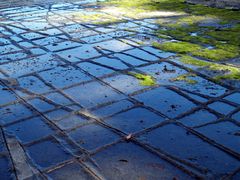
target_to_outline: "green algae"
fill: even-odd
[[[213,77],[213,79],[217,81],[224,80],[240,80],[240,68],[235,67],[227,65],[217,64],[212,62],[208,62],[201,60],[196,59],[190,56],[185,56],[187,55],[180,57],[180,61],[183,63],[200,67],[210,71],[218,71],[220,75]]]
[[[157,43],[153,43],[153,46],[162,50],[167,51],[183,54],[191,54],[191,55],[207,59],[215,61],[225,60],[226,59],[233,58],[239,55],[239,53],[237,49],[232,46],[232,47],[227,48],[224,46],[219,45],[215,47],[219,47],[217,48],[209,49],[204,47],[197,44],[186,42],[165,42],[161,44]]]
[[[162,44],[157,43],[153,43],[153,46],[162,50],[167,51],[175,52],[183,54],[190,53],[194,51],[198,51],[201,50],[201,46],[199,46],[199,45],[186,42],[166,42]]]
[[[187,74],[180,75],[175,78],[172,78],[171,81],[183,81],[189,84],[193,85],[197,83],[197,81],[190,78],[192,77],[196,77],[196,74],[191,73],[187,73]]]
[[[152,76],[138,73],[128,73],[133,76],[137,79],[139,80],[140,84],[140,85],[145,86],[152,86],[156,85],[156,81],[155,80]]]

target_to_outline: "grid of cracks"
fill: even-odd
[[[189,174],[196,177],[201,176],[206,173],[205,170],[195,166],[195,165],[180,159],[173,157],[160,151],[157,151],[150,146],[139,141],[135,137],[162,126],[169,123],[177,124],[179,126],[194,134],[203,140],[214,146],[215,146],[228,153],[238,159],[240,159],[240,155],[237,153],[213,141],[194,130],[194,128],[190,128],[182,124],[181,121],[175,121],[193,113],[200,109],[205,109],[214,114],[218,117],[216,121],[204,124],[198,127],[208,126],[207,125],[224,121],[229,121],[240,127],[240,123],[235,120],[231,119],[232,114],[240,110],[239,104],[223,99],[224,97],[239,92],[224,84],[220,84],[230,90],[219,97],[215,98],[200,94],[191,92],[193,94],[201,96],[208,99],[208,101],[204,103],[199,102],[183,92],[188,92],[188,90],[160,84],[153,87],[143,89],[133,93],[134,94],[127,94],[121,91],[102,80],[104,78],[114,77],[120,74],[128,74],[128,72],[135,69],[135,68],[148,66],[152,64],[164,62],[177,66],[188,71],[188,69],[169,60],[173,57],[164,59],[162,58],[156,61],[148,61],[125,53],[126,55],[131,56],[145,62],[144,64],[137,66],[133,66],[124,62],[119,57],[114,57],[129,67],[128,69],[120,70],[94,62],[91,63],[114,70],[116,72],[101,77],[97,77],[88,73],[88,71],[82,69],[76,65],[87,62],[99,57],[111,57],[115,52],[108,50],[111,53],[107,54],[103,53],[101,49],[94,47],[101,55],[93,58],[89,58],[86,60],[80,60],[73,63],[53,53],[56,57],[64,63],[64,66],[70,67],[79,70],[91,78],[91,80],[64,87],[65,88],[58,88],[47,82],[39,76],[39,72],[43,72],[56,68],[45,69],[41,71],[23,75],[18,78],[23,77],[34,76],[41,80],[46,85],[54,90],[40,94],[34,94],[25,89],[23,91],[29,93],[29,97],[23,98],[16,93],[16,89],[10,86],[3,81],[2,84],[7,87],[9,91],[13,92],[18,98],[18,100],[0,106],[5,107],[13,104],[22,103],[33,111],[35,115],[4,125],[1,129],[20,122],[36,117],[41,116],[49,126],[56,130],[56,134],[48,136],[25,145],[25,146],[29,146],[53,137],[59,141],[75,158],[59,164],[57,166],[41,171],[41,173],[50,172],[50,171],[75,160],[80,162],[88,172],[90,169],[82,161],[91,157],[91,155],[95,154],[108,147],[126,140],[127,134],[105,122],[105,120],[116,115],[134,108],[139,107],[145,108],[154,113],[166,119],[165,121],[142,130],[133,134],[132,135],[131,141],[154,153],[159,155],[161,158],[165,159]],[[92,152],[88,152],[70,139],[64,130],[61,129],[45,115],[58,109],[64,109],[73,114],[79,115],[92,120],[88,124],[96,123],[108,129],[117,134],[122,138],[110,144],[108,144]],[[133,103],[133,107],[122,110],[106,118],[100,118],[89,116],[85,111],[81,104],[64,93],[64,90],[84,84],[90,83],[92,82],[99,82],[105,86],[112,89],[118,93],[123,95],[125,100],[126,99]],[[197,106],[189,111],[181,114],[173,119],[150,107],[135,99],[133,96],[147,91],[153,89],[160,87],[161,86],[171,90],[184,97],[195,104]],[[236,108],[226,116],[208,107],[208,105],[217,101],[224,102]],[[39,98],[55,106],[55,109],[44,112],[41,112],[36,108],[31,105],[28,101],[37,98]],[[71,101],[71,104],[64,106],[60,105],[45,97],[45,96],[51,93],[59,93]],[[145,51],[142,47],[134,46],[133,43],[127,43],[121,39],[129,37],[128,35],[117,38],[113,38],[130,45],[134,49],[139,49],[153,55],[157,56],[149,51]],[[74,41],[69,34],[62,31],[58,26],[51,26],[63,32],[61,33],[63,34],[53,35],[54,38],[60,35],[65,35],[68,39],[62,39],[64,43],[67,40]],[[20,36],[25,42],[31,42],[36,47],[41,48],[50,54],[52,52],[43,46],[34,43],[33,41],[38,39],[29,40]],[[106,104],[101,104],[89,110],[95,110],[120,101],[113,101]],[[78,151],[74,152],[61,142],[62,140],[74,147]],[[97,33],[102,33],[94,29],[97,27],[90,27],[86,25],[80,24],[86,28],[96,32]],[[210,81],[212,80],[200,73],[194,72],[199,76]],[[76,105],[80,108],[77,111],[67,106],[71,106],[72,105]],[[26,50],[12,40],[11,39],[11,44],[13,44],[24,50]],[[67,131],[71,131],[87,124],[83,124]],[[2,25],[8,32],[14,33],[9,29]],[[84,44],[87,42],[80,41],[75,41]],[[63,49],[55,52],[60,52],[67,49]],[[27,29],[21,29],[29,32],[31,32]],[[37,31],[30,31],[37,33],[41,34]],[[76,46],[69,49],[73,49],[79,46]],[[95,176],[101,179],[96,173]],[[190,166],[192,171],[188,171]],[[6,64],[10,62],[5,62],[2,64]],[[48,12],[52,12],[50,8]],[[124,54],[124,50],[120,53]],[[8,38],[8,35],[3,37]],[[42,35],[46,36],[46,34],[42,34]],[[93,174],[95,172],[89,172]],[[20,61],[21,59],[15,60]]]

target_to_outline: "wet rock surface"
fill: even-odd
[[[102,7],[96,4],[94,0],[84,1],[63,1],[57,5],[55,1],[46,1],[45,4],[38,1],[29,2],[22,7],[17,4],[8,8],[6,2],[0,3],[0,154],[0,179],[21,179],[22,177],[44,179],[50,178],[57,179],[188,179],[205,178],[203,179],[234,178],[239,177],[240,159],[239,145],[240,107],[240,90],[225,83],[218,84],[206,75],[198,72],[195,68],[178,61],[175,53],[159,50],[151,46],[151,40],[164,41],[152,33],[157,26],[151,18],[139,20],[116,16],[102,11]],[[124,22],[115,21],[121,18]],[[105,19],[101,18],[103,13]]]

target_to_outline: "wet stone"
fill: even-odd
[[[179,84],[183,85],[182,84],[184,83],[185,85],[185,82],[176,82],[171,79],[173,79],[186,73],[186,71],[170,64],[168,63],[162,62],[160,63],[152,64],[150,65],[138,68],[137,69],[149,75],[150,75],[156,79],[159,84],[166,85],[173,85],[177,86]]]
[[[34,55],[41,55],[46,53],[47,52],[40,48],[33,48],[29,51]]]
[[[238,113],[233,114],[232,118],[239,122],[240,122],[240,112],[236,112]]]
[[[185,112],[190,110],[196,106],[193,103],[182,96],[173,91],[170,90],[163,87],[162,87],[160,88],[159,88],[147,91],[141,94],[135,95],[134,98],[142,102],[146,105],[156,109],[165,115],[172,118],[177,116]]]
[[[52,45],[50,44],[56,45],[61,42],[64,41],[62,40],[67,38],[67,37],[63,35],[62,36],[48,37],[36,40],[33,40],[34,43],[38,45],[45,45],[43,46],[48,45]]]
[[[51,121],[56,121],[61,119],[66,116],[70,114],[70,112],[63,109],[58,109],[54,110],[50,112],[44,114],[47,119]]]
[[[55,92],[57,93],[50,93],[44,96],[46,97],[46,98],[57,104],[64,106],[73,103],[63,95],[59,93]]]
[[[112,143],[119,139],[120,139],[120,137],[108,129],[96,124],[92,124],[84,126],[83,126],[70,132],[69,131],[69,136],[80,145],[80,146],[89,151],[92,151],[97,149],[105,145],[111,144]]]
[[[14,94],[7,90],[6,91],[4,87],[0,85],[0,94],[1,98],[0,105],[8,104],[9,103],[17,100],[17,98]]]
[[[114,71],[105,67],[97,65],[92,63],[86,62],[82,63],[79,63],[77,66],[81,68],[83,70],[88,72],[86,73],[88,73],[96,77],[99,77],[107,75],[113,73]]]
[[[39,32],[47,35],[56,35],[61,34],[63,33],[59,30],[55,28],[50,28],[52,29],[47,29]]]
[[[91,121],[79,115],[73,115],[65,117],[60,120],[55,122],[55,123],[59,128],[63,130],[67,130],[72,129],[85,124],[91,122]]]
[[[191,127],[198,126],[217,120],[217,117],[213,114],[208,111],[203,109],[204,110],[199,110],[187,116],[184,116],[186,117],[180,119],[180,122],[187,126]]]
[[[82,60],[82,59],[86,60],[85,59],[93,58],[102,55],[96,51],[97,50],[92,47],[94,46],[88,45],[83,45],[83,46],[68,50],[62,51],[58,53],[57,54],[61,57],[70,62],[77,62]]]
[[[66,67],[59,66],[55,68],[50,70],[39,73],[40,76],[46,81],[57,88],[62,88],[67,87],[72,85],[77,84],[82,82],[91,80],[91,78],[77,69],[70,66]]]
[[[230,122],[221,122],[216,124],[212,124],[202,127],[196,129],[196,130],[201,133],[220,144],[233,150],[238,153],[240,153],[240,137],[239,139],[240,133],[240,127]]]
[[[70,25],[64,26],[60,28],[61,30],[67,33],[77,33],[75,32],[80,33],[83,31],[87,29],[83,26],[78,24],[72,24]]]
[[[126,133],[133,133],[143,130],[152,126],[160,123],[165,120],[164,119],[164,118],[153,113],[146,109],[142,108],[135,108],[124,112],[123,112],[114,116],[109,119],[106,120],[106,124],[107,123],[116,128]]]
[[[6,72],[9,76],[13,77],[17,77],[19,76],[28,74],[34,72],[44,70],[50,68],[56,67],[58,65],[63,64],[60,60],[56,61],[53,56],[49,54],[45,54],[37,57],[21,60],[22,61],[13,62],[7,63],[9,64],[0,65],[0,69],[1,69]]]
[[[13,52],[21,50],[22,49],[20,49],[17,47],[13,45],[2,45],[4,46],[0,46],[0,54],[3,55],[1,54],[13,53]]]
[[[46,140],[32,145],[26,148],[28,152],[30,157],[34,163],[42,169],[46,168],[51,167],[67,160],[71,158],[71,155],[63,149],[63,147],[58,143],[54,140]]]
[[[159,60],[159,58],[144,51],[136,48],[128,51],[123,52],[127,54],[128,54],[143,60],[150,61],[155,61]]]
[[[219,178],[233,171],[240,165],[240,162],[236,159],[222,151],[210,145],[177,125],[169,124],[151,131],[142,135],[138,139],[144,142],[155,148],[163,151],[174,156],[189,162],[193,164],[197,167],[203,167],[207,168],[210,172],[214,174],[214,177]]]
[[[22,59],[27,57],[28,55],[25,53],[12,53],[14,54],[0,55],[0,63],[1,63],[12,61]]]
[[[19,83],[20,83],[20,87],[25,89],[33,93],[40,94],[45,93],[52,90],[51,89],[49,86],[48,86],[38,78],[34,76],[26,76],[28,77],[23,77],[18,79]]]
[[[26,39],[31,40],[37,39],[45,37],[44,36],[38,33],[31,32],[29,33],[21,34],[21,38],[22,37]]]
[[[0,154],[5,151],[8,149],[6,148],[3,136],[1,129],[0,131]]]
[[[71,88],[64,90],[65,93],[71,97],[77,102],[81,104],[83,106],[88,108],[97,106],[98,105],[105,103],[122,99],[124,96],[116,92],[112,89],[111,88],[101,84],[97,82],[90,82],[92,83],[82,84],[82,85]],[[87,94],[88,96],[85,95]]]
[[[37,108],[37,111],[41,112],[45,112],[53,109],[56,107],[54,105],[50,104],[47,102],[39,98],[34,98],[36,99],[29,100],[28,103],[32,105],[36,110]]]
[[[161,58],[167,58],[176,54],[168,52],[166,52],[162,51],[158,49],[153,48],[149,46],[144,47],[140,48],[148,52],[157,56]]]
[[[93,160],[97,162],[98,166],[105,177],[105,178],[115,180],[134,179],[132,180],[143,179],[187,179],[191,179],[190,177],[157,156],[136,145],[132,143],[119,143],[108,148],[92,156]]]
[[[114,52],[119,52],[133,48],[131,46],[127,44],[117,40],[113,39],[113,40],[106,41],[94,44],[93,45],[98,48],[104,50],[106,50]]]
[[[103,81],[108,83],[109,84],[113,87],[117,89],[122,92],[127,93],[125,94],[130,94],[136,91],[141,90],[147,87],[148,86],[142,86],[140,85],[138,80],[134,77],[127,75],[116,75],[118,76],[111,77],[104,79],[103,80]]]
[[[6,127],[6,132],[12,134],[16,136],[16,138],[20,140],[22,144],[23,143],[26,144],[42,138],[54,133],[54,131],[39,117],[35,117],[37,118],[34,118],[20,122],[10,126]]]
[[[182,92],[195,100],[199,102],[204,103],[208,101],[209,100],[199,95],[194,94],[189,92],[184,91]]]
[[[118,58],[122,61],[128,64],[130,64],[134,66],[143,65],[141,64],[147,63],[131,56],[125,55],[126,54],[117,53],[115,54],[113,55]]]
[[[71,177],[71,179],[76,179],[74,180],[80,179],[94,180],[95,178],[83,169],[81,165],[79,163],[73,162],[74,163],[64,165],[64,166],[55,170],[54,170],[47,174],[47,175],[53,179],[64,180],[69,179],[67,178]]]
[[[10,180],[15,179],[13,173],[12,171],[11,173],[10,161],[9,159],[3,156],[2,158],[0,155],[0,175],[1,179],[6,180]]]
[[[56,52],[54,51],[59,51],[70,48],[76,47],[81,45],[82,44],[70,41],[63,41],[65,42],[52,43],[54,44],[47,45],[44,47],[51,51]]]
[[[100,57],[102,58],[100,58],[93,60],[94,62],[107,66],[112,68],[121,70],[129,68],[128,66],[123,63],[119,60],[114,58]]]
[[[229,95],[223,98],[231,102],[233,102],[237,104],[240,104],[240,93],[236,93]]]
[[[216,102],[215,102],[211,104],[208,105],[208,107],[222,114],[226,115],[233,111],[235,108],[235,107],[225,103],[218,101]]]
[[[34,115],[32,111],[25,106],[21,104],[17,103],[19,104],[14,104],[9,106],[3,107],[0,108],[0,124],[4,125],[10,123],[14,122],[21,119],[29,117],[33,115]]]
[[[133,106],[133,105],[130,101],[126,100],[123,100],[116,102],[112,104],[102,107],[101,107],[97,109],[92,111],[93,114],[97,117],[103,118],[114,114],[127,109]]]

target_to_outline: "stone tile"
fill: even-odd
[[[0,105],[8,104],[9,103],[17,100],[17,98],[13,93],[9,91],[4,89],[4,87],[0,85],[0,94],[1,98]]]
[[[104,50],[108,50],[114,52],[119,52],[133,48],[131,46],[124,43],[120,41],[116,40],[113,39],[113,40],[106,41],[94,44],[93,44],[94,46]]]
[[[62,118],[60,118],[62,119],[54,123],[59,127],[59,128],[63,130],[67,130],[75,128],[81,125],[83,125],[89,122],[91,122],[91,121],[79,115],[73,115],[69,116],[66,117]]]
[[[98,105],[105,103],[110,102],[114,100],[119,100],[123,98],[124,96],[116,92],[112,89],[111,88],[101,84],[97,82],[90,82],[92,83],[82,84],[82,85],[67,89],[64,92],[68,95],[72,97],[75,101],[79,103],[83,106],[88,108],[97,106]],[[86,95],[87,93],[87,97]]]
[[[49,135],[54,133],[54,132],[49,126],[49,125],[44,122],[41,117],[37,117],[29,120],[24,121],[14,124],[10,126],[6,127],[6,132],[15,135],[17,139],[18,139],[23,143],[29,143],[33,141],[38,140]]]
[[[222,114],[226,115],[228,114],[236,108],[228,104],[218,101],[213,103],[212,103],[208,105],[208,107]]]
[[[123,63],[119,60],[114,58],[102,57],[100,58],[92,60],[97,63],[101,64],[105,66],[110,67],[112,68],[121,70],[129,68],[128,66]]]
[[[196,129],[196,130],[201,133],[220,144],[221,144],[238,153],[240,153],[240,137],[239,139],[240,133],[240,127],[230,122],[221,122],[216,124],[212,124],[202,127]]]
[[[48,53],[46,51],[40,48],[31,48],[30,51],[33,55],[42,55]]]
[[[128,51],[123,52],[127,54],[128,54],[143,60],[150,61],[155,61],[159,60],[159,58],[148,53],[142,50],[136,48]]]
[[[65,117],[70,114],[70,112],[63,109],[58,109],[54,110],[50,112],[43,114],[51,121],[56,121],[62,119],[64,117]]]
[[[240,93],[233,93],[235,94],[231,94],[223,98],[225,99],[232,102],[239,104],[240,104]]]
[[[82,44],[70,41],[65,41],[63,42],[58,42],[51,44],[45,46],[45,48],[46,48],[50,51],[54,51],[52,52],[64,50],[69,48],[73,48],[81,45]]]
[[[76,48],[59,52],[57,54],[61,57],[70,62],[75,62],[87,59],[96,57],[101,55],[100,53],[95,50],[97,49],[94,49],[92,45],[90,45],[86,44]]]
[[[232,118],[239,122],[240,122],[240,112],[236,112],[238,113],[233,114]]]
[[[70,178],[73,179],[77,180],[78,179],[94,180],[95,178],[83,169],[81,165],[75,162],[72,162],[74,163],[64,165],[63,167],[56,169],[47,174],[47,175],[53,179],[61,180],[65,180]]]
[[[5,157],[3,156],[4,157],[0,157],[0,175],[1,179],[6,180],[10,180],[15,179],[15,178],[11,169],[9,160]]]
[[[67,33],[76,33],[74,32],[80,33],[85,30],[87,29],[83,26],[78,24],[70,24],[72,25],[68,25],[66,26],[60,27],[61,30]]]
[[[1,69],[6,72],[9,76],[13,77],[17,77],[23,75],[24,75],[38,71],[44,70],[50,68],[56,67],[58,65],[63,64],[60,60],[56,61],[52,55],[48,54],[44,55],[42,55],[40,56],[22,60],[21,61],[13,62],[7,63],[9,64],[0,65],[0,69]]]
[[[181,179],[191,179],[190,177],[179,170],[167,162],[155,155],[132,143],[119,143],[104,150],[100,152],[93,156],[92,155],[93,160],[97,163],[99,168],[105,177],[106,179],[119,180],[130,179],[134,180],[141,179],[176,179],[174,178]]]
[[[167,58],[176,54],[169,52],[165,52],[158,49],[156,49],[150,46],[145,46],[147,47],[142,47],[142,49],[157,56],[161,58]]]
[[[116,128],[126,133],[134,133],[139,131],[150,127],[163,121],[164,121],[164,118],[157,115],[153,113],[146,109],[142,108],[136,108],[123,112],[114,116],[109,119],[106,120],[107,123]]]
[[[107,106],[102,107],[92,111],[92,114],[94,114],[94,116],[102,118],[112,115],[116,113],[127,109],[133,106],[133,105],[130,101],[126,100],[123,100],[119,101],[115,103],[111,104]]]
[[[96,150],[96,149],[101,147],[112,143],[121,138],[117,135],[109,130],[108,129],[96,124],[91,124],[89,125],[83,126],[70,132],[69,131],[69,136],[82,147],[87,150],[90,151]]]
[[[38,74],[45,80],[45,81],[51,84],[57,88],[62,88],[67,87],[72,85],[77,84],[82,82],[91,80],[91,78],[85,74],[78,70],[70,66],[68,67],[66,67],[59,66],[55,68],[47,71],[44,71]]]
[[[186,73],[187,73],[186,71],[170,64],[168,63],[162,62],[160,63],[152,64],[150,65],[138,68],[137,69],[145,73],[154,77],[159,84],[168,85],[174,85],[176,86],[181,83],[172,81],[172,79],[177,78],[177,77]],[[185,81],[184,84],[186,84]],[[181,85],[183,84],[182,82]]]
[[[159,88],[147,91],[141,94],[135,95],[134,98],[142,102],[146,105],[156,109],[157,110],[171,118],[173,118],[185,112],[190,110],[196,106],[193,103],[182,96],[181,96],[175,92],[170,90],[163,87],[161,87]]]
[[[192,127],[202,125],[206,123],[207,123],[217,120],[217,117],[213,114],[206,110],[202,109],[203,110],[199,110],[191,114],[180,119],[180,122],[187,126]]]
[[[77,66],[84,70],[85,71],[86,71],[90,74],[96,77],[98,77],[105,76],[105,75],[113,73],[114,71],[105,67],[101,66],[91,63],[87,62],[82,62],[84,63],[79,63]]]
[[[25,89],[33,93],[40,94],[45,93],[52,90],[52,89],[43,82],[38,78],[34,76],[26,76],[28,77],[23,77],[18,79],[18,81],[20,85],[20,87]]]
[[[54,105],[50,104],[47,102],[41,99],[37,98],[30,100],[27,102],[30,104],[39,111],[41,112],[45,112],[53,109],[56,107]]]
[[[180,127],[172,124],[169,124],[154,130],[143,135],[139,137],[139,141],[140,140],[146,143],[155,148],[166,152],[167,153],[196,165],[196,166],[200,167],[204,167],[208,169],[212,173],[213,173],[215,178],[219,178],[226,174],[231,172],[238,167],[239,167],[240,163],[237,159],[235,159],[231,156],[213,146],[212,146]]]
[[[113,55],[118,58],[122,61],[126,63],[130,64],[134,66],[143,65],[141,64],[147,63],[131,56],[125,55],[126,54],[117,53],[115,54]]]
[[[130,94],[136,91],[141,90],[146,88],[148,86],[144,86],[140,85],[139,81],[134,77],[128,75],[124,75],[123,74],[119,75],[103,79],[103,81],[108,83],[109,84],[113,87],[124,93],[129,94]]]
[[[7,150],[4,139],[1,129],[0,132],[0,154],[3,152]]]
[[[4,125],[10,123],[14,122],[21,119],[32,116],[33,114],[33,112],[25,106],[21,104],[17,103],[19,104],[15,104],[0,108],[0,124]]]
[[[46,95],[45,96],[45,97],[53,102],[63,106],[73,103],[63,95],[59,93],[55,92],[54,93],[50,93]]]
[[[39,39],[44,37],[44,36],[38,33],[33,32],[29,32],[27,33],[21,34],[21,37],[29,40]]]
[[[42,169],[51,167],[57,164],[65,161],[71,158],[71,155],[63,149],[63,147],[58,143],[54,140],[46,140],[32,145],[28,147],[26,147],[29,156],[32,160],[37,166]]]
[[[26,53],[20,52],[19,53],[15,53],[4,55],[0,55],[0,61],[1,63],[13,61],[25,58],[28,56]]]
[[[34,43],[38,45],[43,45],[41,46],[49,45],[49,48],[52,43],[52,45],[55,44],[59,43],[63,41],[63,39],[67,39],[67,37],[63,35],[60,36],[48,37],[46,37],[41,39],[35,40],[33,40]]]
[[[3,45],[5,46],[0,46],[0,52],[1,56],[2,54],[13,53],[13,52],[21,50],[21,49],[13,45]]]

